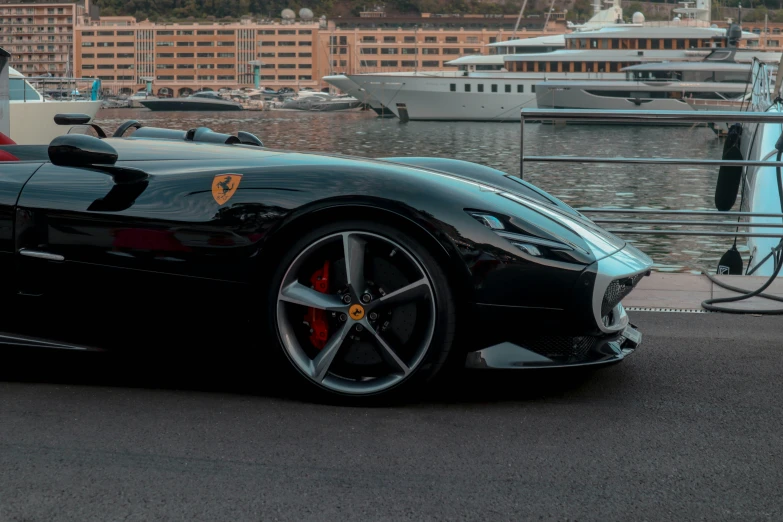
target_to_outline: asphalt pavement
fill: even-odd
[[[274,386],[248,387],[247,381],[264,374],[244,364],[241,373],[220,355],[188,364],[151,360],[141,364],[76,353],[4,353],[0,358],[0,521],[105,521],[560,520],[783,520],[783,317],[638,312],[630,314],[645,336],[642,348],[621,364],[593,372],[463,372],[414,403],[383,408],[354,408],[310,403],[276,393]]]

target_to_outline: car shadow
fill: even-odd
[[[107,387],[154,390],[171,390],[256,396],[285,400],[313,402],[313,398],[299,393],[281,381],[280,373],[258,361],[239,356],[213,355],[188,359],[178,358],[134,357],[109,353],[37,350],[5,351],[0,358],[0,381],[20,383]],[[381,403],[376,406],[403,405],[420,406],[462,403],[478,403],[483,404],[519,401],[542,401],[573,398],[588,394],[592,399],[602,395],[614,396],[630,385],[628,375],[621,364],[606,368],[585,368],[538,370],[470,370],[458,368],[444,372],[418,395],[392,403]],[[343,404],[340,400],[327,402],[331,404]]]

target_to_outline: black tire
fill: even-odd
[[[448,280],[443,269],[423,243],[395,227],[373,222],[356,220],[331,223],[309,231],[284,249],[280,255],[267,288],[268,329],[275,359],[287,369],[281,381],[292,385],[288,390],[298,395],[302,391],[307,398],[352,404],[383,403],[409,399],[426,384],[431,382],[444,365],[452,348],[456,323],[456,308]],[[370,259],[373,267],[390,262],[381,256],[372,257],[368,251],[381,251],[385,241],[404,249],[397,262],[405,264],[409,255],[415,265],[422,270],[429,284],[422,304],[404,304],[396,306],[415,306],[417,310],[434,310],[434,318],[416,313],[413,323],[427,324],[423,331],[432,333],[419,343],[417,364],[397,373],[383,379],[400,379],[385,388],[358,392],[348,388],[352,382],[329,372],[319,384],[316,376],[306,373],[307,369],[302,367],[302,358],[292,345],[292,326],[290,318],[296,318],[296,310],[312,310],[301,303],[291,303],[282,298],[285,283],[293,278],[302,281],[292,271],[307,261],[307,256],[317,257],[318,248],[326,249],[329,241],[348,241],[348,237],[360,237],[367,240],[361,250],[363,259]],[[377,340],[384,336],[380,328],[371,329],[369,311],[364,334],[374,343],[377,351],[384,352],[379,343],[391,345]],[[345,350],[354,350],[352,346],[360,341],[351,341],[352,337],[347,337],[347,347],[336,348],[334,359],[339,364],[344,363],[338,357],[346,358]],[[389,312],[391,325],[385,327],[394,331],[395,312]],[[340,383],[344,379],[346,388],[324,383],[328,380]],[[364,281],[367,285],[378,284],[378,291],[382,293],[381,283]],[[359,327],[349,319],[343,325],[354,324],[352,333]],[[378,305],[391,294],[377,297]],[[357,379],[357,386],[363,385],[364,376]],[[328,293],[338,299],[333,287]],[[284,343],[281,328],[287,333]],[[286,311],[290,305],[294,307],[294,312]],[[379,308],[376,317],[383,313],[383,308]],[[341,262],[332,259],[334,267]],[[377,269],[369,274],[379,275]],[[301,347],[307,343],[293,343]],[[334,239],[339,233],[343,239]],[[342,269],[342,273],[349,271],[347,267]]]

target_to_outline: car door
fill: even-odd
[[[209,190],[215,174],[189,174],[180,162],[126,162],[135,170],[156,172],[150,179],[132,183],[118,183],[107,173],[94,169],[44,165],[25,186],[17,205],[21,223],[16,235],[20,270],[19,291],[40,301],[39,310],[45,310],[48,326],[63,341],[96,345],[162,347],[167,344],[182,345],[211,338],[207,323],[225,324],[218,309],[231,306],[247,288],[242,281],[252,257],[254,235],[250,211],[240,205],[219,209]],[[235,309],[229,315],[237,317]]]

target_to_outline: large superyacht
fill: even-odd
[[[674,9],[678,16],[671,22],[646,22],[640,13],[635,13],[631,23],[624,23],[619,0],[612,0],[611,8],[602,10],[597,2],[594,6],[595,14],[589,23],[574,27],[574,32],[559,36],[565,45],[557,49],[556,36],[547,36],[549,46],[545,52],[518,52],[520,47],[527,51],[537,38],[505,41],[488,44],[503,61],[501,69],[482,70],[474,65],[476,57],[464,57],[449,63],[459,67],[459,71],[440,73],[381,73],[348,75],[348,79],[364,92],[404,120],[518,121],[520,108],[536,106],[536,84],[549,80],[624,80],[626,75],[621,69],[634,65],[668,61],[701,61],[716,49],[728,47],[729,30],[740,31],[735,37],[746,47],[738,50],[734,59],[740,63],[749,63],[755,58],[768,62],[776,61],[779,55],[752,48],[758,43],[758,35],[740,30],[737,25],[724,30],[710,23],[710,0],[698,0],[695,6]]]

